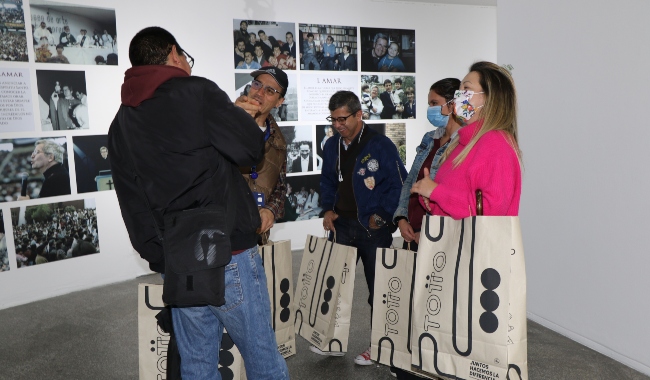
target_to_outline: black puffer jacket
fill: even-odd
[[[162,244],[159,240],[154,225],[154,220],[164,235],[163,216],[172,212],[218,205],[225,208],[232,231],[230,241],[232,250],[247,249],[257,244],[256,228],[262,224],[250,190],[237,167],[254,165],[263,158],[264,135],[252,117],[231,102],[225,93],[213,82],[204,78],[188,76],[182,69],[161,65],[135,67],[127,70],[122,88],[122,105],[111,125],[108,135],[108,147],[115,187],[122,214],[132,245],[149,264],[152,270],[163,273],[165,268]],[[148,200],[144,196],[134,179],[135,170]]]

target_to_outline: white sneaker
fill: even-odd
[[[366,366],[369,365],[373,365],[373,361],[369,358],[371,358],[371,350],[370,346],[367,350],[355,357],[354,362],[358,365]]]
[[[327,356],[331,356],[338,357],[343,356],[346,354],[343,352],[327,351],[323,351],[318,348],[318,347],[311,345],[310,345],[309,349],[313,352],[320,355]]]

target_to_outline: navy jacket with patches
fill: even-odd
[[[400,158],[396,147],[390,139],[372,130],[364,124],[364,132],[372,136],[355,160],[353,176],[353,186],[359,222],[367,229],[369,229],[369,217],[375,213],[387,222],[391,222],[393,214],[397,208],[403,182],[406,178],[407,172]],[[341,144],[339,134],[328,139],[323,149],[323,163],[320,183],[321,189],[321,201],[324,210],[333,210],[338,200],[338,144]],[[372,176],[375,184],[372,190],[363,181]],[[370,170],[368,166],[373,159],[379,164],[376,171]]]

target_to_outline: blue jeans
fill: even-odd
[[[270,302],[267,289],[266,278],[257,246],[233,256],[225,271],[226,303],[221,307],[208,306],[172,308],[173,323],[181,358],[181,375],[184,380],[222,380],[218,371],[219,353],[224,326],[244,359],[247,378],[251,379],[270,380],[289,379],[288,370],[284,359],[277,350],[277,342],[271,324]]]
[[[357,248],[357,262],[361,259],[363,263],[365,277],[369,291],[368,302],[372,309],[373,303],[374,284],[375,274],[375,266],[376,252],[377,248],[389,248],[392,243],[392,234],[387,226],[377,229],[366,229],[358,220],[339,216],[334,222],[337,243]],[[333,233],[330,233],[329,241],[333,239]]]

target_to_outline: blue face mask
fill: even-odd
[[[448,124],[449,115],[442,115],[441,112],[442,106],[430,106],[427,110],[427,118],[432,125],[436,127],[444,127]]]

